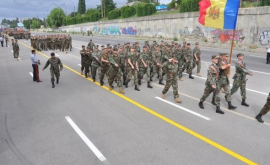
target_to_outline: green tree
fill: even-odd
[[[270,6],[270,0],[261,0],[261,6]]]
[[[61,8],[57,7],[58,8],[55,8],[52,10],[51,11],[47,18],[47,22],[48,26],[53,28],[57,28],[63,25],[65,20],[66,20],[66,17],[64,12]]]
[[[199,11],[199,6],[198,4],[200,0],[181,0],[179,6],[179,10],[181,13],[186,12],[190,12]]]
[[[24,20],[23,23],[25,28],[30,29],[31,21],[32,23],[31,19],[26,19],[28,20]]]
[[[34,18],[32,21],[31,27],[32,29],[36,29],[40,28],[41,24],[39,19]]]
[[[97,9],[100,11],[103,11],[102,15],[103,14],[104,17],[104,4],[105,6],[105,17],[107,17],[108,13],[116,8],[116,2],[115,4],[113,0],[102,0],[102,7],[101,5],[97,5]]]
[[[85,0],[79,0],[78,5],[78,13],[83,14],[86,12],[86,7]]]
[[[100,12],[100,10],[91,8],[89,9],[87,9],[86,13],[85,11],[85,15],[89,15],[88,16],[96,12]]]

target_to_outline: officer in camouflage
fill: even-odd
[[[83,75],[83,71],[85,70],[85,57],[87,50],[85,49],[85,45],[82,45],[82,50],[80,50],[81,60],[81,75]],[[85,72],[86,74],[86,71]]]
[[[267,99],[267,100],[264,106],[261,110],[259,114],[255,117],[258,121],[258,122],[263,123],[264,123],[264,122],[261,117],[266,114],[270,111],[270,92]]]
[[[134,89],[138,91],[140,91],[140,89],[138,87],[138,73],[139,69],[138,62],[138,56],[134,47],[132,47],[130,53],[128,53],[127,58],[127,73],[128,73],[127,77],[127,81],[125,85],[126,88],[128,88],[128,84],[129,82],[132,78],[133,75],[134,77],[134,81],[135,87]]]
[[[92,55],[92,60],[91,69],[93,82],[97,81],[96,80],[96,74],[98,70],[98,74],[100,75],[100,68],[99,70],[101,63],[100,65],[101,59],[101,55],[98,51],[98,49],[99,48],[95,47],[93,52]]]
[[[104,81],[103,81],[105,74],[107,74],[108,71],[110,67],[109,58],[109,54],[107,53],[111,53],[107,51],[111,48],[109,47],[107,48],[105,48],[103,54],[101,56],[101,63],[102,61],[101,65],[101,69],[100,80],[100,85],[102,86],[104,85]]]
[[[149,88],[153,88],[150,84],[150,71],[151,69],[149,63],[150,65],[150,59],[151,61],[149,53],[147,50],[147,46],[143,46],[143,52],[140,54],[138,62],[139,66],[138,81],[138,85],[141,85],[141,81],[143,78],[144,74],[148,75],[147,76],[147,87]]]
[[[178,62],[176,58],[171,58],[163,64],[163,67],[167,75],[166,84],[162,92],[161,98],[165,99],[165,95],[168,91],[171,86],[172,86],[173,90],[174,98],[175,98],[175,102],[179,103],[183,102],[179,99],[178,88],[178,83],[177,79],[178,75]]]
[[[188,43],[186,49],[184,49],[184,57],[186,62],[186,66],[185,66],[187,70],[188,75],[189,73],[189,78],[192,79],[194,79],[193,75],[192,77],[193,62],[193,57],[192,52],[190,47],[190,43]]]
[[[220,99],[219,95],[220,91],[219,86],[219,67],[217,66],[218,62],[218,60],[219,56],[215,55],[213,55],[212,58],[212,63],[209,67],[208,72],[208,76],[205,84],[206,86],[204,90],[204,93],[201,99],[200,98],[199,107],[202,109],[204,109],[203,103],[206,99],[212,92],[215,93],[216,112],[217,113],[224,114],[224,113],[220,108]]]
[[[235,66],[236,72],[234,76],[233,77],[234,80],[232,89],[231,90],[231,95],[232,95],[237,92],[238,89],[240,88],[242,99],[242,103],[240,104],[247,107],[249,106],[246,102],[246,80],[247,82],[246,75],[248,75],[253,76],[254,74],[247,69],[246,70],[246,65],[243,60],[244,58],[244,54],[240,53],[238,55],[237,53],[238,62],[234,63],[236,64]]]
[[[193,51],[193,70],[197,65],[197,75],[198,77],[202,77],[200,73],[201,67],[201,51],[199,47],[199,42],[196,42],[195,45],[195,47]]]
[[[55,79],[54,76],[55,76],[57,80],[56,82],[58,85],[60,76],[60,71],[62,71],[63,67],[63,65],[61,61],[58,57],[55,57],[55,53],[51,53],[51,58],[49,58],[45,65],[43,69],[43,72],[50,64],[50,70],[51,78],[52,88],[56,87],[55,86],[54,81],[55,83]],[[60,70],[59,68],[60,65]]]

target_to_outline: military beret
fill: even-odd
[[[82,47],[85,47],[85,45],[82,45]]]
[[[190,45],[190,43],[187,43],[187,45]]]
[[[130,42],[127,42],[127,44],[130,44]]]
[[[117,51],[119,50],[115,47],[114,49],[113,47],[113,51]]]
[[[195,45],[199,45],[199,42],[195,42]]]
[[[105,47],[103,44],[101,47]]]
[[[212,59],[218,59],[220,57],[217,55],[212,55]]]
[[[220,56],[228,56],[228,54],[226,53],[219,53]]]
[[[92,41],[92,39],[89,40]]]
[[[143,48],[147,48],[147,46],[143,46]]]
[[[107,46],[110,46],[110,44],[107,44]]]
[[[131,47],[131,49],[137,49],[135,47]]]
[[[240,56],[244,56],[244,54],[243,53],[239,53],[235,56],[239,57]]]
[[[161,42],[164,42],[162,39]]]
[[[52,51],[51,56],[55,56],[55,53],[53,52]]]

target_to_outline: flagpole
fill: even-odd
[[[230,56],[229,60],[229,64],[231,64],[232,54],[234,43],[235,34],[235,30],[234,28],[233,33],[231,44]],[[230,74],[230,66],[228,69],[228,77]]]

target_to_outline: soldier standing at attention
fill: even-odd
[[[9,37],[8,33],[7,35],[6,33],[4,36],[6,44],[6,47],[8,47]]]
[[[201,67],[201,51],[199,47],[199,42],[196,42],[195,45],[195,47],[193,51],[193,70],[197,65],[197,75],[198,77],[202,77],[200,73]]]
[[[121,58],[118,53],[116,48],[113,49],[113,54],[109,57],[109,61],[111,65],[110,64],[110,68],[108,72],[108,76],[109,90],[111,91],[113,87],[112,86],[114,80],[118,81],[117,82],[117,84],[119,88],[119,93],[125,94],[124,93],[124,92],[122,88],[122,84],[121,79],[122,73],[119,67],[121,62]]]
[[[127,71],[128,75],[127,77],[127,81],[125,85],[126,88],[128,88],[128,84],[129,82],[132,78],[133,75],[134,77],[134,81],[135,87],[134,89],[138,91],[140,91],[140,89],[138,87],[138,70],[139,72],[138,63],[138,57],[135,51],[135,49],[133,46],[130,53],[128,53],[127,58]]]
[[[246,69],[246,65],[243,60],[244,58],[244,54],[240,53],[238,55],[237,53],[238,62],[234,63],[237,65],[235,67],[236,71],[235,75],[233,77],[234,80],[232,89],[231,90],[231,95],[232,95],[237,92],[238,88],[240,87],[241,94],[242,98],[242,102],[241,105],[248,107],[250,106],[245,102],[246,98],[246,80],[247,82],[246,75],[248,75],[253,76],[254,74],[248,70]]]
[[[81,57],[81,75],[83,75],[83,72],[85,68],[84,64],[85,60],[84,55],[85,57],[86,53],[85,45],[82,45],[82,50],[80,51]]]
[[[206,99],[212,92],[215,94],[216,112],[217,113],[224,114],[224,113],[220,108],[220,99],[219,95],[220,91],[219,86],[219,69],[217,65],[219,56],[213,55],[212,58],[212,63],[209,67],[208,72],[208,76],[205,84],[206,86],[204,90],[204,93],[201,99],[200,98],[199,107],[202,109],[204,109],[203,103]]]
[[[87,48],[88,46],[93,53],[93,50],[95,46],[95,45],[92,41],[92,39],[90,39],[90,41],[87,46]]]
[[[94,51],[92,54],[92,60],[91,69],[93,82],[95,82],[96,78],[96,74],[98,69],[98,74],[100,74],[99,71],[100,66],[100,62],[101,54],[98,52],[98,48],[96,47],[95,46]]]
[[[55,80],[54,76],[55,76],[57,80],[56,81],[57,85],[59,83],[60,73],[61,70],[62,72],[63,66],[61,60],[57,57],[55,57],[55,53],[51,53],[51,58],[49,58],[45,65],[43,69],[43,71],[50,65],[51,65],[50,68],[51,79],[52,87],[53,88],[55,87],[55,83],[54,85]],[[59,68],[60,65],[60,70]]]
[[[173,92],[175,100],[175,102],[179,103],[183,102],[179,99],[178,88],[178,83],[177,79],[178,71],[178,60],[177,62],[176,58],[171,58],[163,64],[163,67],[165,71],[167,74],[166,84],[162,92],[162,99],[165,99],[165,95],[171,86],[173,87]]]
[[[18,40],[16,39],[14,44],[13,44],[14,58],[17,58],[15,59],[19,60],[18,57],[19,57],[19,53],[20,49],[18,44]]]
[[[101,69],[100,80],[100,85],[102,86],[104,85],[104,81],[103,81],[105,74],[107,74],[108,71],[110,67],[109,59],[108,48],[105,48],[103,54],[101,56],[101,63],[102,61],[101,65]]]
[[[259,114],[255,117],[259,122],[264,123],[264,122],[261,117],[270,111],[270,92],[267,99],[267,100],[264,106],[261,110]]]
[[[187,73],[189,74],[189,78],[192,79],[194,79],[194,76],[193,78],[192,73],[193,63],[192,65],[193,61],[193,57],[192,52],[190,47],[190,43],[188,43],[186,48],[184,52],[184,56],[186,63]]]

